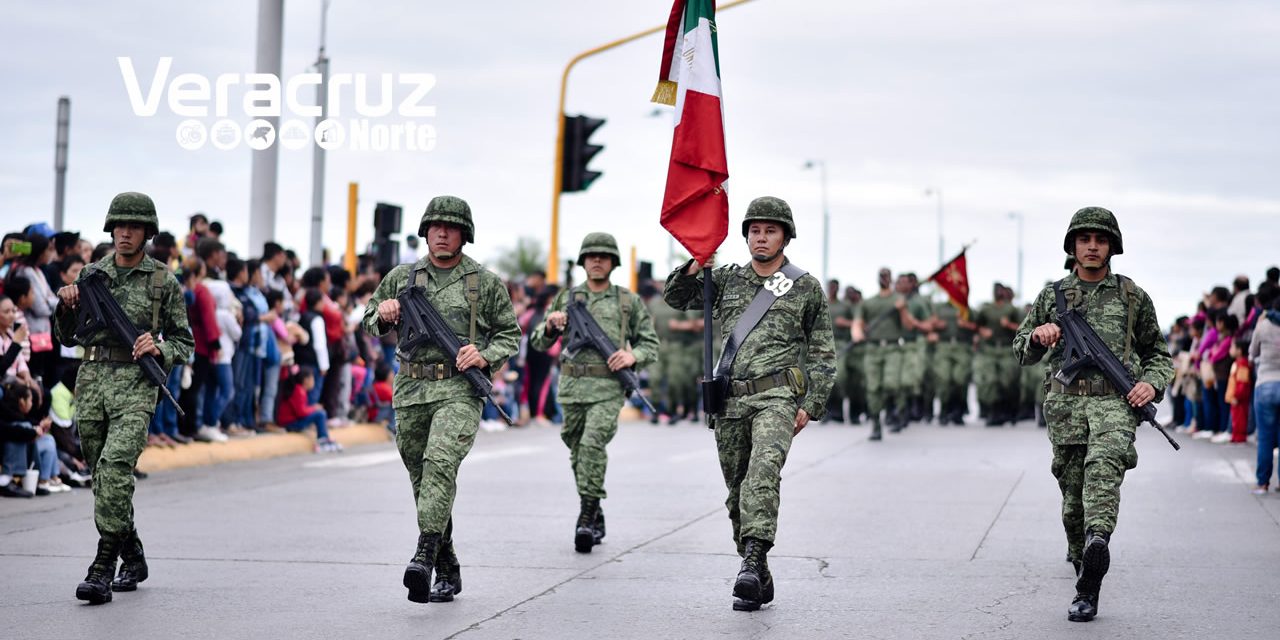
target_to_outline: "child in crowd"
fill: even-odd
[[[79,437],[74,423],[75,413],[75,389],[79,366],[71,366],[64,370],[58,383],[50,391],[51,404],[49,417],[56,428],[50,430],[57,446],[57,455],[65,471],[65,475],[73,486],[88,487],[90,482],[90,472],[87,464],[84,460]]]
[[[329,438],[326,412],[317,405],[307,403],[308,393],[315,388],[315,374],[310,368],[294,366],[285,375],[281,382],[280,389],[281,402],[277,414],[277,423],[290,432],[302,431],[309,426],[315,426],[317,437],[316,452],[342,452],[342,446]]]
[[[388,430],[394,434],[396,430],[394,409],[392,405],[393,397],[392,368],[384,362],[378,362],[375,371],[375,380],[373,384],[373,392],[374,400],[370,409],[370,420],[375,422],[384,421]]]
[[[1246,444],[1251,396],[1251,366],[1247,357],[1248,349],[1248,341],[1242,338],[1233,341],[1230,348],[1230,356],[1233,360],[1226,388],[1226,401],[1230,408],[1232,428],[1230,442],[1234,444]]]
[[[34,396],[30,388],[15,378],[9,377],[0,386],[3,396],[0,401],[0,427],[3,431],[4,447],[4,469],[0,483],[7,486],[10,482],[1,482],[11,476],[13,484],[28,473],[39,473],[35,495],[47,495],[72,490],[69,486],[63,484],[59,477],[59,467],[55,441],[48,433],[52,422],[47,416],[34,426],[29,422],[30,414],[34,406]],[[9,491],[4,495],[13,495]]]

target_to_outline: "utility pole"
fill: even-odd
[[[828,271],[829,257],[829,241],[830,235],[829,224],[830,220],[828,202],[828,186],[826,166],[824,160],[811,160],[806,163],[805,168],[809,169],[816,166],[820,173],[822,217],[823,224],[822,229],[822,261],[821,270],[823,287],[825,287],[829,277]]]
[[[251,187],[251,199],[249,217],[249,253],[259,251],[265,242],[271,240],[275,231],[278,172],[278,151],[279,115],[264,117],[277,133],[277,140],[264,150],[252,150]],[[282,33],[284,0],[258,0],[258,22],[255,72],[273,74],[278,78],[281,74],[282,46]],[[254,88],[264,89],[264,85],[258,85]]]
[[[322,264],[323,238],[323,219],[325,168],[325,150],[313,139],[313,179],[309,261],[313,266]],[[320,113],[316,118],[316,129],[328,116],[327,102],[329,71],[329,59],[325,51],[326,38],[327,12],[330,4],[329,0],[324,0],[321,13],[320,43],[316,67],[321,76],[321,81],[317,87],[317,104],[320,108]]]
[[[67,167],[69,128],[70,102],[69,97],[63,96],[58,99],[56,140],[55,147],[55,196],[53,220],[54,231],[62,232],[64,227],[65,183]]]

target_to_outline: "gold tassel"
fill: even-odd
[[[676,102],[677,92],[677,83],[669,80],[660,80],[650,101],[652,102],[674,106]]]

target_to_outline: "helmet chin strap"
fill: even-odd
[[[766,257],[760,256],[752,252],[752,258],[755,262],[762,263],[767,263],[772,261],[782,254],[785,248],[789,245],[790,240],[788,237],[782,244],[776,252]]]
[[[431,256],[439,260],[450,260],[458,256],[462,253],[460,246],[456,251],[447,253],[445,252],[432,252]]]

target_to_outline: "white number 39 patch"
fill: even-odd
[[[778,271],[767,280],[763,286],[767,290],[777,297],[781,297],[787,293],[794,285],[794,281],[790,279],[782,272]]]

